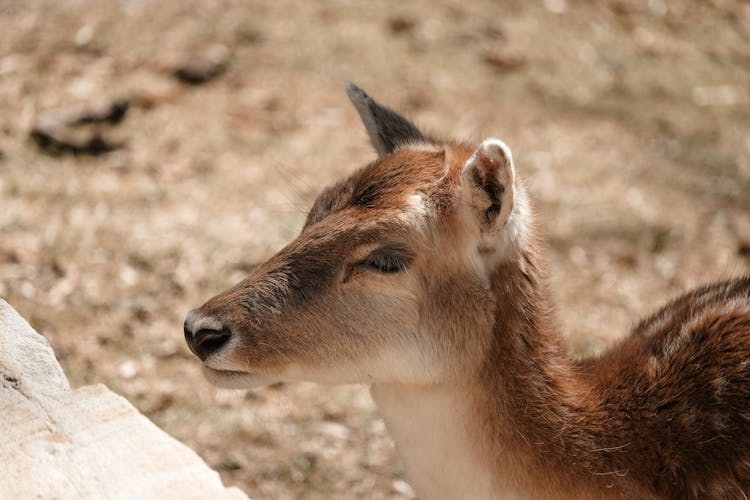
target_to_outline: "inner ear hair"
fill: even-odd
[[[490,206],[485,209],[483,216],[483,222],[489,225],[493,223],[501,211],[503,194],[506,188],[499,182],[495,176],[483,176],[480,169],[473,169],[472,172],[473,179],[477,186],[481,188],[486,194],[490,202]]]
[[[462,177],[467,189],[465,191],[469,197],[469,204],[480,211],[480,221],[484,226],[491,227],[502,226],[509,215],[513,204],[513,185],[515,177],[512,156],[509,148],[501,140],[491,138],[485,140],[477,149],[464,166]]]

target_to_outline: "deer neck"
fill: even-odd
[[[376,384],[371,387],[371,393],[384,419],[389,432],[394,440],[408,479],[421,499],[434,499],[473,498],[477,499],[498,498],[491,467],[476,451],[470,426],[472,420],[471,409],[465,400],[465,386],[445,383],[428,386],[401,384]]]
[[[599,387],[593,378],[583,372],[570,356],[553,310],[545,273],[532,251],[521,255],[519,259],[499,265],[491,279],[496,308],[492,342],[481,365],[477,379],[478,390],[473,393],[474,430],[481,454],[497,476],[507,480],[527,498],[570,498],[583,499],[623,498],[623,491],[637,492],[639,498],[650,498],[649,492],[635,490],[628,472],[631,468],[629,425],[604,405]]]
[[[583,423],[595,409],[587,403],[592,390],[577,373],[564,341],[552,306],[545,274],[533,253],[522,253],[518,260],[499,265],[491,279],[496,308],[492,341],[479,370],[473,407],[477,417],[475,429],[479,436],[493,436],[494,440],[480,440],[480,451],[492,465],[495,474],[513,478],[513,485],[531,498],[584,498],[588,487],[581,488],[575,479],[558,475],[570,468],[571,452],[568,434]],[[577,495],[571,490],[581,489]]]
[[[531,257],[527,255],[517,262],[500,265],[493,276],[492,285],[496,308],[494,324],[490,333],[491,343],[484,359],[466,378],[428,386],[400,384],[375,384],[371,391],[398,449],[409,479],[421,498],[533,498],[564,497],[576,489],[582,493],[593,491],[574,477],[548,475],[564,471],[576,444],[567,431],[581,424],[595,408],[587,408],[591,390],[576,374],[573,362],[568,356],[551,309],[543,274]]]

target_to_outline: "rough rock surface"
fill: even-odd
[[[0,299],[0,430],[0,499],[21,498],[56,499],[77,498],[115,498],[247,499],[237,488],[225,488],[216,472],[211,470],[194,452],[158,428],[127,401],[102,385],[88,386],[72,390],[48,343],[4,301]]]

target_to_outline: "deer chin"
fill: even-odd
[[[215,369],[205,365],[203,367],[203,374],[207,381],[218,387],[230,389],[250,389],[273,384],[280,381],[272,377],[255,372],[251,372],[231,370]]]

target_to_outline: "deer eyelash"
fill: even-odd
[[[387,274],[396,273],[405,270],[407,266],[407,262],[398,257],[385,254],[387,255],[379,255],[368,257],[362,264],[367,268],[383,274]]]
[[[360,265],[369,270],[382,274],[394,274],[405,270],[408,266],[411,260],[411,253],[405,246],[398,244],[392,244],[380,248],[374,251],[363,260]]]

